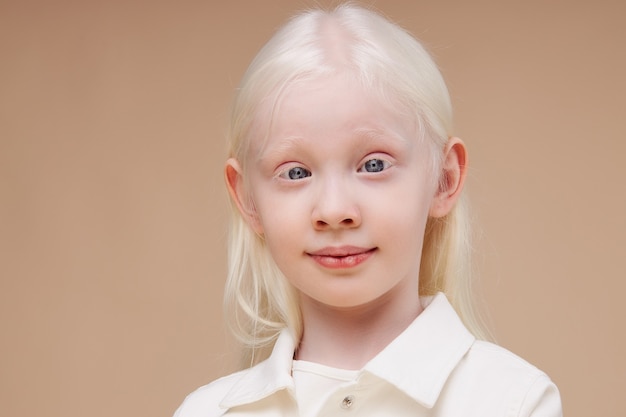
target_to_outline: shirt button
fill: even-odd
[[[348,395],[343,399],[341,403],[341,407],[345,409],[349,409],[353,404],[354,402],[354,398],[352,395]]]

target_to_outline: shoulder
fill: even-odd
[[[482,372],[489,371],[499,374],[503,374],[511,373],[517,376],[523,375],[534,376],[544,373],[542,371],[522,358],[510,351],[500,346],[490,342],[476,340],[472,345],[467,354],[464,364],[469,367],[474,367],[481,368]]]
[[[467,393],[469,402],[471,397],[481,398],[494,406],[499,407],[502,411],[507,410],[507,415],[522,416],[545,416],[556,417],[562,415],[560,397],[557,387],[545,373],[533,365],[506,349],[495,344],[483,341],[475,341],[465,356],[460,362],[451,377],[450,388],[457,393],[462,391]]]
[[[174,415],[174,417],[215,417],[223,415],[227,410],[219,406],[222,400],[235,384],[248,370],[243,370],[218,379],[197,389],[187,396]]]
[[[176,412],[174,417],[212,417],[221,416],[227,412],[229,408],[243,406],[253,403],[257,404],[260,400],[272,397],[267,403],[281,407],[280,396],[272,395],[285,389],[289,391],[293,390],[293,381],[291,377],[291,369],[295,345],[291,334],[286,328],[276,340],[270,357],[250,368],[228,375],[198,389],[187,397]]]

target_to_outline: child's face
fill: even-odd
[[[425,225],[436,193],[436,180],[430,173],[428,147],[418,140],[415,125],[399,112],[383,104],[348,77],[335,76],[329,79],[309,81],[292,86],[285,92],[275,115],[267,142],[252,142],[248,170],[250,190],[254,205],[251,225],[263,236],[278,266],[301,295],[301,301],[342,308],[370,305],[410,299],[413,303],[418,295],[418,280]]]

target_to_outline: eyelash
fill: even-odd
[[[384,159],[378,158],[371,158],[363,163],[358,169],[357,172],[362,173],[373,173],[373,174],[381,172],[387,169],[391,166],[390,162]],[[294,166],[279,173],[278,177],[284,179],[294,181],[301,180],[311,176],[312,175],[311,171],[301,166]],[[367,168],[374,168],[375,170],[371,171]]]

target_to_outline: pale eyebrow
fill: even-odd
[[[281,139],[279,144],[274,146],[264,146],[259,153],[258,158],[259,161],[262,162],[276,158],[280,158],[291,153],[295,151],[301,150],[304,146],[305,137],[297,136],[289,136]]]
[[[360,147],[374,147],[384,145],[395,147],[396,146],[405,146],[410,143],[408,139],[401,135],[393,131],[368,128],[359,128],[354,130],[354,133],[350,135],[352,140]],[[309,145],[305,137],[293,135],[282,138],[277,145],[269,146],[265,146],[259,151],[258,159],[260,163],[271,162],[275,159],[280,159],[287,155],[303,150]]]
[[[386,130],[382,130],[366,128],[361,128],[356,130],[355,131],[355,137],[361,138],[366,140],[365,145],[374,145],[380,143],[390,144],[389,143],[390,140],[392,145],[406,145],[409,141],[407,138],[393,131]]]

